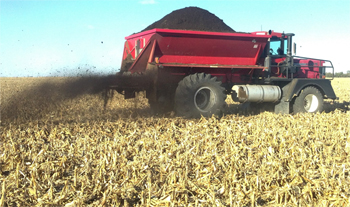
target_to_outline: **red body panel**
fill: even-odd
[[[271,32],[235,33],[227,33],[179,30],[161,29],[153,29],[126,37],[126,39],[123,56],[123,61],[130,54],[135,61],[128,70],[132,72],[144,73],[151,65],[155,65],[166,70],[174,76],[184,76],[187,74],[197,72],[205,72],[220,77],[221,82],[244,83],[250,83],[253,76],[260,76],[264,67],[264,61],[268,51],[265,48],[270,38],[275,37],[282,38],[282,33]],[[298,72],[298,77],[303,78],[316,78],[320,67],[314,67],[311,71],[309,65],[306,66],[304,61],[309,62],[313,60],[297,60],[293,62],[300,64],[301,68]],[[285,76],[280,72],[278,66],[272,69],[272,75],[279,77]],[[272,59],[272,64],[278,65],[278,62],[285,60],[284,58]]]
[[[189,64],[208,65],[227,65],[226,67],[234,65],[241,65],[245,66],[249,65],[253,66],[258,64],[259,56],[263,51],[270,35],[260,35],[245,33],[229,33],[207,32],[158,29],[151,30],[126,37],[127,43],[132,49],[128,51],[124,49],[124,59],[129,52],[135,60],[136,58],[135,49],[136,41],[140,40],[142,49],[146,46],[141,44],[144,42],[148,42],[158,33],[157,44],[157,49],[154,54],[159,58],[159,64],[172,64],[185,65]]]
[[[320,77],[320,73],[322,73],[320,69],[321,68],[323,68],[319,66],[323,66],[324,62],[324,61],[315,60],[311,59],[294,59],[294,64],[300,66],[300,68],[297,72],[297,77],[317,78],[323,78],[325,77]]]

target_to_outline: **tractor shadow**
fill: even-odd
[[[337,110],[344,111],[342,112],[350,111],[350,102],[344,101],[341,102],[337,101],[325,101],[324,104],[324,112],[329,113],[334,111]]]
[[[229,101],[230,105],[229,103],[227,107],[224,111],[224,114],[227,115],[235,114],[245,116],[253,115],[257,115],[265,112],[269,112],[274,113],[274,106],[273,104],[265,103],[247,103],[231,102]],[[350,102],[346,102],[346,101],[342,102],[336,101],[331,101],[325,100],[324,103],[323,112],[326,113],[330,113],[339,110],[343,112],[350,111]]]
[[[224,114],[226,115],[230,115],[234,114],[243,116],[256,115],[257,115],[264,112],[274,112],[274,107],[272,104],[262,103],[244,103],[234,102],[230,100],[226,101],[228,102],[226,109],[224,110]]]

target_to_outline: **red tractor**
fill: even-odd
[[[325,78],[326,69],[330,69],[334,75],[334,69],[331,61],[318,59],[294,56],[292,54],[292,33],[278,33],[273,31],[245,33],[230,33],[161,29],[152,29],[126,37],[121,70],[117,75],[115,80],[111,87],[123,94],[126,99],[135,97],[135,92],[146,91],[146,95],[153,110],[175,110],[178,116],[195,117],[217,115],[221,113],[226,104],[225,100],[227,95],[231,95],[234,101],[250,103],[268,103],[273,106],[276,113],[306,112],[315,113],[323,110],[323,102],[324,98],[333,99],[337,98],[331,85],[330,80]]]

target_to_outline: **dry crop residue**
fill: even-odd
[[[72,206],[164,206],[216,206],[288,206],[305,205],[322,206],[348,206],[350,194],[350,131],[350,111],[341,104],[349,99],[349,79],[335,79],[332,83],[340,100],[337,110],[334,104],[326,104],[328,113],[314,114],[280,115],[268,112],[247,116],[231,114],[219,119],[211,118],[207,119],[189,120],[167,116],[153,116],[148,111],[147,99],[141,96],[134,100],[124,100],[118,95],[114,96],[105,110],[101,101],[101,93],[86,93],[52,105],[50,100],[39,102],[34,100],[42,98],[40,91],[31,93],[34,99],[21,106],[19,101],[18,106],[19,111],[14,119],[2,120],[1,127],[0,170],[1,192],[0,206],[29,206],[33,205]],[[61,78],[38,79],[22,78],[15,79],[1,78],[1,106],[15,95],[31,89],[40,89],[38,82],[50,82],[58,87],[63,87]],[[44,105],[45,109],[41,114],[30,120],[31,110],[39,111]]]

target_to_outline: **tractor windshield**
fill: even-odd
[[[271,40],[270,45],[270,54],[273,55],[286,55],[287,53],[287,40],[279,39],[275,40]]]

